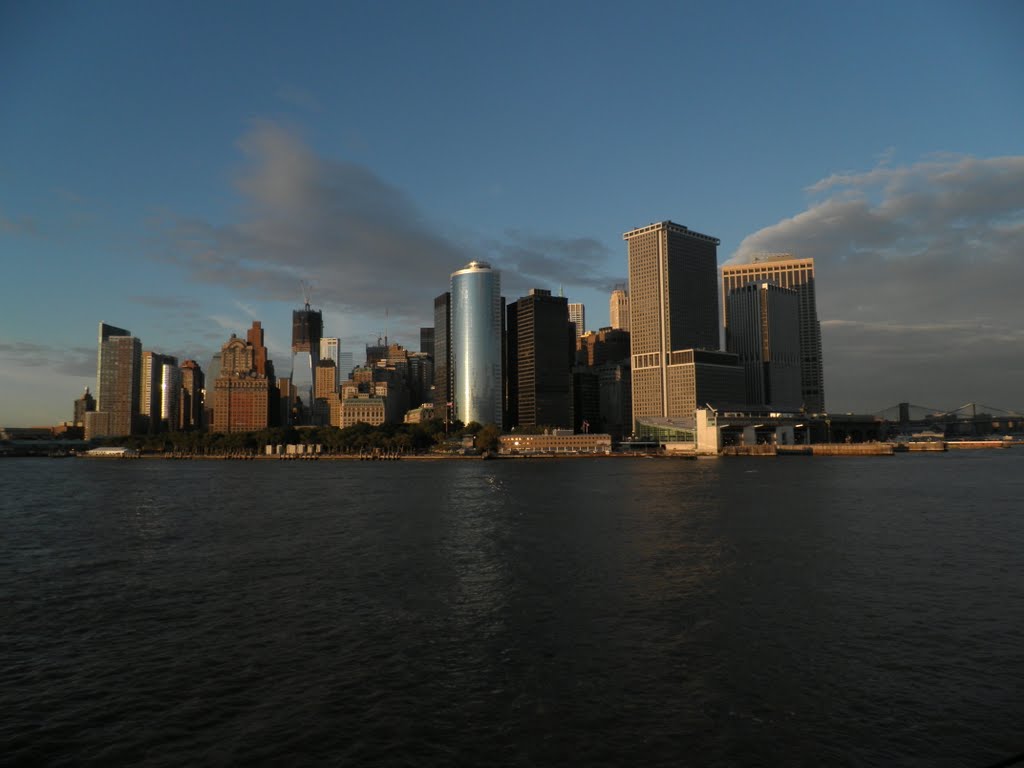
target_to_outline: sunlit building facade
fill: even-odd
[[[500,273],[485,262],[474,261],[451,275],[451,362],[453,369],[453,396],[455,417],[465,423],[502,424],[503,383],[502,378],[502,301],[500,293]]]

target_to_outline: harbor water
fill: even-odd
[[[985,766],[1024,749],[1024,448],[1007,450],[868,457],[329,462],[8,459],[0,462],[0,763],[15,765],[304,765]]]

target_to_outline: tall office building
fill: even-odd
[[[155,433],[161,431],[163,396],[163,370],[165,365],[177,365],[177,357],[146,350],[142,353],[140,374],[139,411],[140,418],[138,424],[139,429],[144,432]]]
[[[332,361],[335,374],[334,379],[334,388],[336,390],[340,382],[340,340],[337,338],[321,338],[320,343],[319,356],[320,360],[328,360]]]
[[[296,397],[301,401],[301,409],[297,411],[293,405],[292,410],[300,423],[307,423],[311,413],[311,405],[314,398],[315,374],[323,328],[322,311],[312,310],[308,301],[302,310],[293,311],[292,348],[292,364],[290,376],[291,385]]]
[[[609,303],[610,325],[611,329],[618,329],[629,331],[629,303],[628,294],[622,289],[615,289],[611,294]]]
[[[750,284],[731,290],[725,298],[730,323],[726,331],[726,350],[737,354],[744,369],[746,389],[746,401],[748,405],[766,407],[773,411],[798,411],[801,406],[798,295],[796,291],[780,287],[770,282]]]
[[[454,409],[455,418],[467,424],[471,422],[501,425],[503,407],[502,356],[502,301],[500,293],[500,273],[485,262],[473,261],[451,275],[451,355]]]
[[[434,327],[420,327],[420,352],[432,355],[434,354]]]
[[[586,330],[585,325],[585,308],[583,303],[567,303],[569,322],[574,323],[575,327],[575,338],[577,342]]]
[[[205,380],[203,371],[197,362],[193,360],[185,360],[180,367],[182,380],[181,387],[179,413],[179,429],[185,430],[196,429],[203,427],[204,399]]]
[[[82,397],[74,401],[74,406],[73,425],[76,427],[84,427],[85,421],[85,414],[91,412],[95,411],[96,402],[90,393],[89,388],[85,387],[84,393]]]
[[[544,426],[573,428],[573,404],[572,367],[575,350],[575,335],[568,319],[567,302],[564,297],[554,297],[548,290],[532,289],[530,294],[507,306],[506,359],[507,412],[506,426]]]
[[[449,403],[452,403],[451,354],[451,292],[445,292],[434,299],[434,369],[434,379],[433,398],[434,410],[437,417],[446,420],[452,417]]]
[[[718,352],[719,342],[717,275],[717,238],[696,232],[670,221],[664,221],[623,233],[628,249],[633,418],[635,431],[639,419],[646,417],[693,419],[695,404],[743,402],[743,377],[736,356]]]
[[[769,281],[781,287],[795,290],[798,295],[801,379],[801,395],[804,410],[810,413],[825,413],[825,401],[821,333],[816,306],[814,258],[795,258],[789,253],[756,255],[751,263],[723,266],[722,271],[722,287],[723,297],[733,290],[753,282]],[[723,315],[727,335],[730,323],[729,311],[726,304]]]
[[[138,413],[142,351],[140,340],[131,335],[129,331],[100,322],[99,326],[96,398],[96,411],[86,418],[86,438],[129,435],[136,431]]]
[[[175,431],[179,429],[182,380],[181,370],[176,363],[167,362],[162,366],[161,375],[161,409],[160,414],[161,424],[166,426],[169,431]]]
[[[354,356],[352,352],[339,351],[338,356],[339,373],[338,371],[339,384],[349,378],[354,367]]]

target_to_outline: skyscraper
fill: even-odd
[[[320,360],[329,360],[333,361],[334,373],[335,371],[333,388],[337,390],[341,370],[340,367],[340,340],[337,338],[321,338],[320,343],[319,356]]]
[[[722,287],[723,297],[733,290],[753,282],[766,281],[797,291],[800,346],[801,392],[803,407],[808,413],[825,413],[825,401],[821,334],[816,305],[814,258],[795,258],[787,253],[756,255],[752,263],[723,266],[722,271]],[[728,336],[730,322],[729,309],[726,304],[723,314],[725,330]]]
[[[163,370],[165,365],[177,365],[177,357],[147,350],[142,353],[141,361],[139,401],[138,406],[140,419],[138,425],[139,429],[144,432],[155,433],[161,431],[163,396]]]
[[[743,402],[743,377],[736,356],[719,352],[719,323],[717,291],[717,238],[696,232],[670,221],[664,221],[623,233],[628,246],[633,423],[644,417],[693,419],[695,403]]]
[[[465,423],[502,424],[502,301],[500,293],[500,273],[485,262],[473,261],[451,275],[451,359],[454,370],[453,387],[455,417]]]
[[[314,396],[315,370],[319,354],[319,347],[323,329],[322,312],[318,310],[312,310],[307,300],[304,309],[293,311],[292,350],[292,363],[290,379],[293,390],[302,403],[301,414],[292,409],[301,423],[308,421]]]
[[[451,356],[451,292],[445,292],[434,299],[434,379],[433,400],[436,416],[447,421],[451,416],[449,405],[452,401]]]
[[[261,359],[260,351],[251,343],[233,335],[221,350],[221,372],[214,384],[213,431],[222,433],[254,431],[264,429],[269,425],[270,409],[270,382],[268,377],[257,370],[257,365]]]
[[[744,369],[746,389],[747,405],[768,407],[774,411],[797,411],[801,408],[798,296],[795,290],[782,288],[770,282],[749,284],[729,291],[725,301],[730,322],[726,334],[726,349],[737,354]]]
[[[629,301],[627,293],[622,289],[616,288],[611,294],[609,303],[610,321],[610,327],[613,329],[619,329],[629,331]]]
[[[564,297],[554,297],[548,290],[532,289],[530,294],[507,306],[506,363],[508,426],[546,426],[573,428],[573,412],[572,367],[575,349],[574,333],[568,319],[567,302]]]
[[[569,322],[575,323],[575,339],[578,340],[586,330],[585,325],[585,308],[583,303],[567,303]]]
[[[140,340],[126,330],[100,322],[98,337],[98,360],[96,397],[97,405],[92,419],[87,419],[86,437],[131,435],[135,430],[139,401],[140,374],[142,353]]]
[[[167,362],[163,364],[161,372],[161,409],[160,414],[161,424],[166,426],[169,431],[177,431],[179,427],[180,414],[181,386],[182,379],[181,372],[175,361],[174,363]]]
[[[185,360],[181,366],[182,383],[181,392],[181,403],[179,407],[179,428],[183,430],[197,429],[203,427],[204,395],[205,380],[203,371],[197,362],[193,360]]]

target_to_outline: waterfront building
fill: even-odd
[[[726,346],[728,351],[737,354],[744,369],[746,388],[746,403],[751,406],[765,407],[772,411],[799,411],[801,407],[801,385],[798,295],[794,290],[782,288],[770,282],[753,283],[733,289],[726,296],[727,311],[730,321],[726,331]]]
[[[736,401],[743,402],[742,372],[736,356],[718,352],[719,340],[717,278],[717,238],[694,231],[670,221],[664,221],[623,233],[628,249],[632,400],[634,431],[637,420],[644,417],[671,417],[694,418],[695,402],[708,403],[712,394],[733,396],[733,388],[711,385],[718,376],[705,366],[714,366],[723,376],[737,384]]]
[[[340,427],[345,428],[361,422],[376,427],[385,422],[386,414],[385,398],[376,396],[366,393],[360,393],[352,397],[347,397],[342,400]]]
[[[610,322],[610,327],[614,329],[620,329],[628,332],[630,328],[629,321],[629,303],[628,294],[622,289],[618,288],[612,291],[609,304]]]
[[[796,290],[798,297],[798,312],[800,347],[801,398],[804,410],[809,413],[825,413],[825,396],[821,331],[816,306],[816,290],[814,262],[813,258],[795,258],[789,253],[756,254],[751,263],[723,266],[722,271],[722,291],[723,297],[733,290],[754,282],[771,282],[781,287]],[[723,319],[727,337],[731,323],[728,305],[724,303]]]
[[[585,323],[585,308],[583,303],[568,303],[568,314],[569,322],[573,323],[575,327],[575,339],[578,340],[586,330]]]
[[[611,453],[612,439],[609,434],[575,434],[570,430],[553,430],[547,434],[530,434],[516,433],[499,436],[499,454],[576,454]]]
[[[501,425],[503,408],[502,358],[503,313],[500,291],[500,273],[485,262],[473,261],[451,275],[451,361],[453,369],[453,397],[455,418],[467,424],[471,422]]]
[[[100,322],[99,326],[96,398],[96,415],[86,418],[86,439],[104,436],[127,436],[137,431],[142,352],[140,340],[124,329]]]
[[[554,427],[571,428],[573,424],[572,368],[575,342],[574,328],[570,325],[567,299],[553,296],[549,290],[532,289],[529,294],[508,305],[506,312],[506,428],[541,425]]]
[[[451,418],[452,388],[451,369],[451,292],[445,292],[434,299],[434,360],[433,401],[436,413],[446,421]]]

